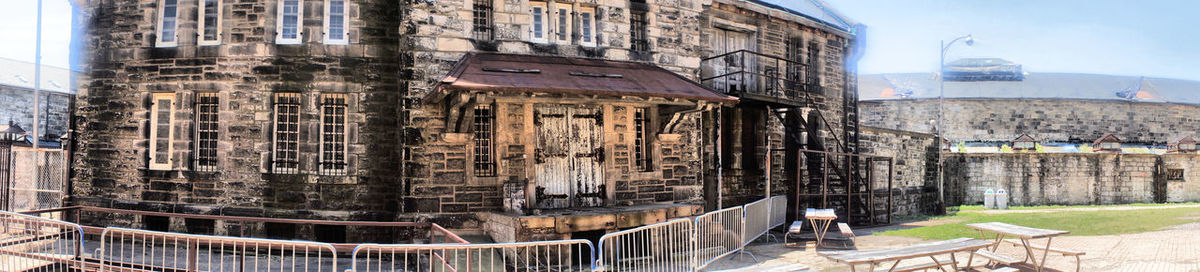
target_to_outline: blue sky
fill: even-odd
[[[947,56],[948,60],[964,57],[999,57],[1022,64],[1029,72],[1073,72],[1148,76],[1200,80],[1200,37],[1199,20],[1200,1],[1132,0],[1017,0],[997,1],[975,0],[824,0],[843,14],[868,26],[866,54],[860,64],[861,73],[932,72],[937,70],[939,41],[952,39],[963,34],[973,34],[976,39],[974,46],[955,45]],[[787,6],[789,2],[806,0],[771,0]]]
[[[971,0],[825,0],[844,14],[868,26],[866,54],[859,67],[862,73],[909,72],[931,72],[936,70],[939,40],[972,33],[978,42],[970,47],[959,45],[951,50],[948,59],[963,57],[998,57],[1021,63],[1030,72],[1074,72],[1149,76],[1200,80],[1200,38],[1199,20],[1200,1],[1168,0],[1133,1],[1129,0],[1011,0],[1005,1]],[[5,0],[7,5],[0,12],[0,36],[9,42],[0,43],[0,57],[33,61],[35,0]],[[69,66],[70,6],[66,0],[45,0],[43,58],[44,64],[65,67]],[[769,0],[785,5],[798,0]]]

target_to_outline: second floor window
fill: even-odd
[[[475,176],[484,177],[496,176],[496,165],[493,142],[495,116],[491,105],[477,105],[474,109],[473,125],[474,141],[474,170]]]
[[[586,46],[596,46],[597,42],[595,38],[595,22],[594,20],[595,8],[582,8],[579,14],[580,18],[580,44]]]
[[[473,30],[474,38],[478,40],[489,40],[493,39],[492,24],[492,9],[491,0],[474,0],[473,9]]]
[[[544,43],[548,41],[546,36],[548,31],[546,19],[546,2],[531,2],[531,32],[530,37],[532,42]]]
[[[280,0],[278,10],[279,8],[278,16],[276,44],[300,44],[302,35],[301,29],[302,25],[303,7],[300,0]]]
[[[570,26],[571,6],[568,4],[558,4],[554,13],[555,29],[555,39],[558,44],[569,44],[571,41],[571,24]]]
[[[648,36],[648,20],[647,13],[644,1],[640,3],[633,1],[631,10],[630,21],[630,37],[631,49],[634,51],[644,52],[650,50]]]
[[[300,95],[297,93],[276,93],[274,96],[274,123],[272,173],[281,174],[298,174],[299,162],[299,139]]]
[[[195,170],[202,172],[215,172],[217,169],[217,147],[219,124],[219,99],[217,93],[198,93],[196,99],[195,105],[196,119],[195,164]]]
[[[347,44],[348,39],[347,22],[347,14],[346,10],[347,4],[345,0],[327,0],[325,5],[326,9],[324,43],[329,44]]]
[[[346,132],[346,121],[347,107],[346,94],[325,94],[321,96],[321,119],[320,168],[319,170],[321,175],[345,175],[347,167],[346,148],[347,143]]]
[[[175,93],[156,93],[152,95],[152,104],[150,114],[150,159],[149,168],[153,170],[168,170],[172,169],[173,153],[172,140],[174,135],[172,128],[174,111]]]
[[[157,47],[172,47],[177,45],[178,39],[177,31],[178,7],[178,0],[161,0],[158,28],[158,32],[156,44]]]
[[[199,31],[198,35],[199,39],[197,43],[200,45],[215,45],[220,43],[220,36],[221,4],[221,0],[202,0],[202,7],[198,9],[200,13],[199,18],[200,19],[198,31]]]

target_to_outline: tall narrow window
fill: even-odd
[[[298,149],[299,134],[300,96],[298,93],[276,93],[274,99],[274,139],[273,143],[274,147],[273,166],[272,172],[278,174],[297,174],[299,166]]]
[[[569,44],[571,41],[571,4],[557,4],[555,12],[555,39],[558,44]]]
[[[806,75],[806,81],[807,91],[812,92],[818,92],[821,85],[820,81],[821,79],[820,74],[821,70],[820,53],[820,45],[814,41],[808,44]]]
[[[302,25],[303,7],[300,0],[280,0],[278,10],[277,21],[278,19],[276,42],[278,44],[300,44],[302,35],[301,29]]]
[[[199,29],[198,37],[200,38],[197,43],[200,45],[215,45],[220,43],[221,0],[202,0],[202,4],[203,6],[198,9],[200,13],[198,17],[200,21],[198,31]]]
[[[345,175],[347,167],[346,150],[347,141],[346,136],[346,123],[347,103],[345,94],[325,94],[321,96],[321,119],[320,168],[319,170],[321,175]]]
[[[326,0],[325,5],[325,12],[324,43],[329,44],[336,44],[343,45],[348,43],[347,19],[346,12],[347,5],[346,0]]]
[[[586,8],[582,8],[579,14],[580,18],[580,44],[584,46],[596,46],[595,31],[595,22],[594,20],[595,8],[588,7]]]
[[[542,43],[546,43],[548,40],[546,36],[548,31],[546,19],[546,9],[547,7],[545,2],[531,2],[531,35],[530,37],[532,42]]]
[[[648,28],[648,8],[644,0],[636,0],[631,1],[630,16],[630,42],[632,50],[642,52],[649,51]]]
[[[634,114],[634,120],[635,136],[634,143],[635,165],[637,170],[642,171],[651,171],[651,158],[649,144],[647,137],[649,136],[649,117],[647,112],[648,108],[636,108]]]
[[[474,38],[478,40],[489,40],[493,39],[492,14],[492,7],[491,0],[474,0],[473,9],[473,28]]]
[[[215,172],[217,169],[217,145],[219,121],[218,115],[219,109],[219,99],[217,93],[198,93],[196,99],[195,107],[196,117],[195,166],[195,171],[204,172]]]
[[[474,137],[474,170],[475,176],[488,177],[496,175],[496,164],[494,156],[493,139],[494,134],[493,125],[495,116],[491,105],[477,105],[474,109],[473,127]]]
[[[177,29],[178,7],[178,0],[161,0],[160,3],[159,13],[158,32],[156,44],[157,47],[172,47],[177,45],[178,40]]]
[[[153,170],[171,170],[173,148],[171,144],[173,136],[172,124],[174,112],[175,93],[156,93],[152,95],[153,101],[152,107],[150,113],[150,152],[151,150],[149,168]]]

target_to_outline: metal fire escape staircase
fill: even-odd
[[[821,109],[832,105],[822,103],[825,98],[812,95],[823,93],[823,89],[816,81],[815,74],[810,74],[806,65],[778,57],[745,50],[741,50],[703,59],[701,66],[714,76],[702,77],[701,82],[712,88],[740,98],[746,103],[762,104],[767,106],[785,128],[785,140],[799,147],[796,166],[789,165],[784,169],[795,169],[795,177],[790,177],[798,209],[809,208],[834,208],[842,221],[857,225],[876,225],[875,214],[879,211],[874,202],[869,170],[871,166],[871,160],[859,157],[859,140],[860,136],[857,95],[846,83],[842,96],[843,115],[839,124],[839,134]]]

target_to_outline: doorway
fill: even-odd
[[[605,193],[602,164],[603,158],[603,145],[602,112],[599,107],[578,105],[538,105],[535,109],[534,116],[537,138],[535,172],[536,176],[535,207],[541,209],[549,209],[579,207],[598,207],[604,204]]]

